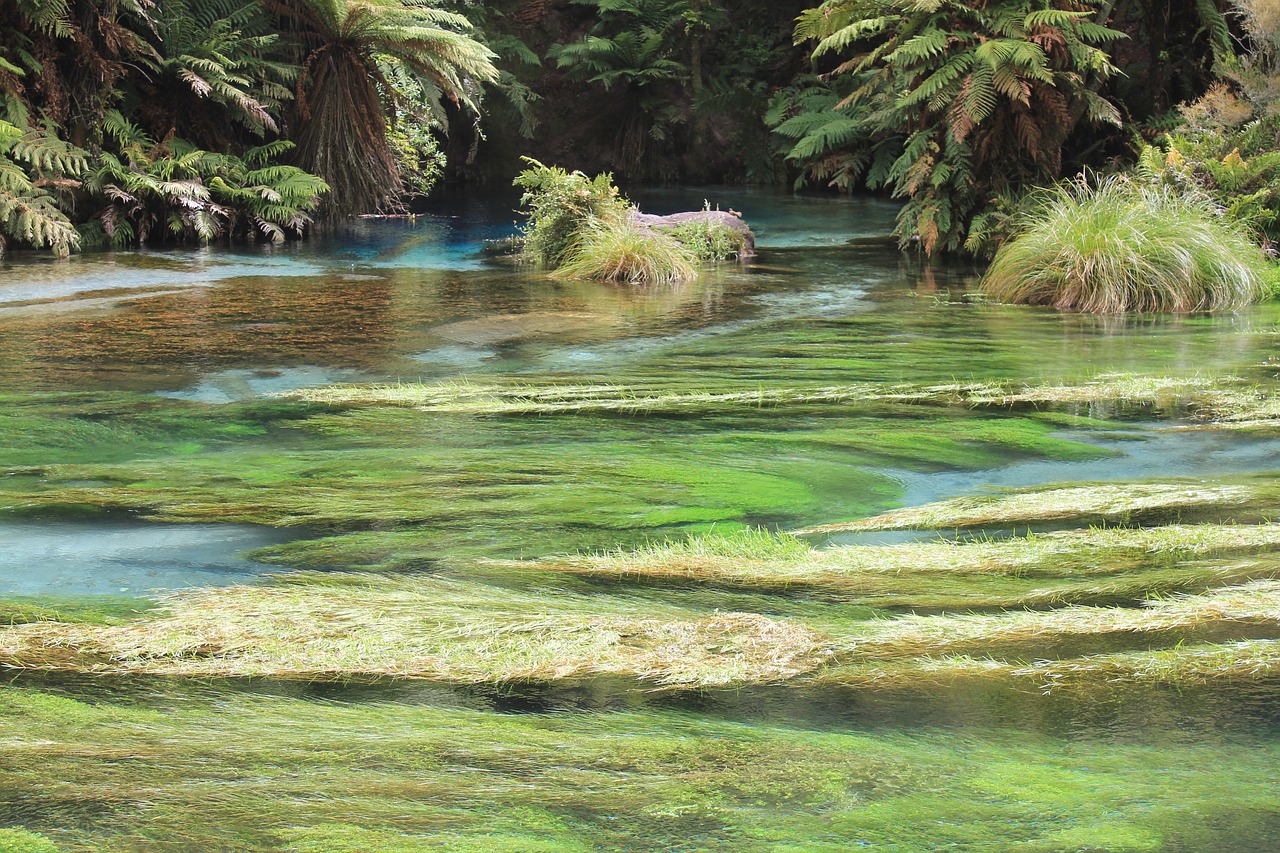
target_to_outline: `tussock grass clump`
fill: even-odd
[[[672,284],[690,280],[696,275],[690,252],[677,240],[656,231],[637,227],[624,220],[600,220],[583,229],[568,249],[555,274],[566,278],[637,284]]]
[[[1269,268],[1260,248],[1245,234],[1225,221],[1206,203],[1168,188],[1138,185],[1118,176],[1092,186],[1083,180],[1058,187],[1028,218],[1014,238],[998,252],[980,285],[995,300],[1093,312],[1160,311],[1177,312],[1231,310],[1260,299],[1266,294]]]

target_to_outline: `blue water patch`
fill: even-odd
[[[511,237],[517,233],[516,215],[510,211],[504,218],[491,211],[490,218],[475,220],[453,214],[433,213],[398,219],[357,219],[333,236],[314,240],[307,249],[321,255],[330,268],[351,270],[377,268],[416,268],[462,270],[484,269],[488,262],[484,250],[486,243]]]
[[[91,292],[118,299],[137,293],[145,294],[164,289],[182,289],[207,286],[223,280],[245,276],[313,276],[323,273],[327,267],[300,257],[296,246],[264,246],[235,251],[209,248],[158,252],[145,251],[77,254],[63,260],[31,252],[0,265],[0,305],[7,306],[52,302]]]
[[[264,573],[277,572],[280,568],[244,559],[243,553],[296,538],[298,533],[251,525],[146,524],[113,522],[55,521],[0,522],[0,595],[45,595],[68,596],[97,595],[145,595],[152,592],[196,587],[223,586],[250,582]]]
[[[296,367],[261,369],[230,369],[203,374],[198,384],[178,390],[164,390],[153,392],[160,396],[209,403],[223,403],[253,399],[303,388],[363,381],[366,377],[356,370],[335,369],[312,365],[301,365]]]
[[[864,239],[885,238],[892,232],[901,204],[869,196],[854,197],[817,192],[783,193],[773,188],[709,186],[638,189],[628,195],[645,213],[664,214],[703,209],[705,203],[712,208],[738,212],[755,233],[759,247],[769,248],[840,246]]]

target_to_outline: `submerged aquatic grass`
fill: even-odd
[[[835,407],[849,412],[892,404],[930,408],[942,406],[993,410],[1088,406],[1140,407],[1222,428],[1258,428],[1280,424],[1280,395],[1233,375],[1148,375],[1107,373],[1070,385],[1043,385],[1007,382],[945,383],[876,383],[811,385],[759,384],[749,388],[732,385],[697,387],[650,384],[542,384],[458,382],[325,386],[282,393],[285,397],[330,406],[400,406],[430,412],[489,415],[614,413],[628,415],[704,414],[795,407]]]
[[[1012,490],[999,494],[961,497],[892,511],[865,519],[814,526],[795,531],[796,536],[879,530],[940,530],[1054,523],[1095,524],[1154,524],[1215,519],[1221,521],[1262,522],[1280,515],[1280,484],[1273,475],[1261,474],[1220,481],[1203,479],[1075,484]]]
[[[1173,844],[1201,850],[1213,824],[1234,814],[1233,839],[1265,832],[1273,804],[1277,745],[1271,740],[1230,741],[1154,734],[1135,740],[1045,734],[990,724],[973,726],[960,738],[951,727],[825,730],[782,720],[730,721],[708,714],[656,709],[603,713],[497,714],[438,697],[435,701],[330,701],[159,682],[142,691],[39,689],[20,685],[0,688],[0,752],[13,792],[0,797],[0,820],[25,827],[11,832],[24,840],[38,832],[71,852],[138,853],[160,849],[366,853],[371,850],[536,853],[663,851],[692,847],[762,853],[784,850],[835,853],[863,844],[916,853],[962,844],[992,850],[1014,846],[1047,850],[1103,849],[1131,853]],[[1231,786],[1202,767],[1231,765]],[[1000,707],[1012,697],[983,698]]]
[[[1240,632],[1280,633],[1280,580],[1256,580],[1189,595],[1159,599],[1134,608],[1073,605],[1049,610],[974,614],[908,615],[869,621],[815,605],[808,614],[783,617],[692,608],[614,594],[504,588],[481,582],[426,576],[294,575],[270,585],[194,591],[162,598],[162,609],[117,626],[42,622],[0,629],[0,662],[10,669],[197,678],[260,677],[313,680],[386,678],[421,679],[447,683],[576,682],[602,675],[676,688],[773,683],[863,683],[867,671],[916,670],[925,662],[958,655],[1008,662],[1072,658],[1101,651],[1121,637],[1143,637],[1143,648],[1242,638]]]
[[[48,622],[14,628],[0,636],[0,658],[10,667],[122,674],[319,679],[402,677],[462,683],[525,680],[573,680],[606,673],[661,684],[691,686],[774,681],[812,668],[823,651],[819,637],[803,625],[746,613],[706,614],[673,607],[637,614],[634,602],[560,592],[523,593],[482,584],[440,578],[333,574],[292,576],[276,584],[195,591],[162,598],[164,615],[99,630]]]
[[[1134,419],[1220,427],[1234,401],[1272,393],[1257,363],[1273,342],[1265,308],[1230,329],[1224,318],[1094,318],[934,300],[924,287],[910,300],[896,267],[869,269],[865,253],[803,249],[765,259],[772,268],[710,276],[697,288],[594,287],[538,277],[384,269],[357,289],[337,273],[301,283],[262,278],[184,299],[146,300],[104,319],[24,324],[6,339],[1,368],[17,388],[117,382],[227,396],[337,376],[521,375],[399,388],[351,387],[345,400],[274,399],[239,418],[228,408],[98,393],[54,407],[37,399],[0,430],[0,504],[17,513],[104,513],[293,525],[301,539],[270,549],[276,563],[327,568],[256,587],[186,593],[144,613],[111,615],[90,626],[62,605],[16,608],[0,637],[12,668],[0,693],[0,825],[29,844],[37,832],[72,853],[154,853],[159,850],[295,853],[732,850],[736,853],[845,853],[849,850],[1269,850],[1275,830],[1275,626],[1261,610],[1275,593],[1243,583],[1274,578],[1271,527],[1188,526],[868,548],[821,548],[763,531],[875,514],[904,496],[882,469],[910,469],[909,488],[972,481],[1007,461],[1088,459],[1100,451],[1055,429],[1149,431]],[[1114,366],[1163,371],[1224,369],[1230,376],[1077,379]],[[579,550],[571,559],[493,564],[471,556],[535,557]],[[1167,610],[1137,603],[1180,591]],[[936,270],[940,287],[962,287],[952,270]],[[255,368],[284,368],[285,375],[258,383]],[[209,683],[226,673],[254,675],[252,682]]]

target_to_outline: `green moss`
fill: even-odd
[[[294,421],[289,431],[251,449],[232,448],[116,464],[60,464],[27,471],[32,476],[6,483],[0,509],[21,514],[126,510],[159,520],[228,521],[347,530],[375,527],[426,527],[446,553],[551,551],[642,542],[693,524],[809,519],[835,505],[860,514],[885,506],[898,492],[891,480],[819,451],[778,461],[744,442],[713,445],[703,440],[700,425],[664,422],[638,424],[592,419],[567,421],[553,441],[540,424],[494,424],[462,417],[430,418],[414,412],[384,408]],[[304,436],[309,449],[284,453],[290,440]]]
[[[47,838],[39,834],[15,828],[0,828],[0,853],[59,853],[60,848]]]

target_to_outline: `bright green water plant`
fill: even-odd
[[[523,229],[524,256],[566,278],[642,284],[683,282],[695,277],[695,263],[735,258],[744,244],[744,236],[719,223],[692,222],[676,227],[649,228],[637,224],[632,218],[635,208],[618,192],[609,173],[590,177],[580,172],[545,165],[529,157],[522,158],[530,166],[515,177],[514,183],[525,190],[520,203],[528,209],[528,220]]]
[[[997,300],[1095,312],[1232,310],[1263,297],[1271,272],[1259,248],[1239,226],[1219,216],[1208,202],[1165,186],[1147,186],[1119,176],[1092,182],[1082,179],[1049,191],[1036,208],[1027,213],[1012,239],[1001,248],[981,281],[984,293]]]

